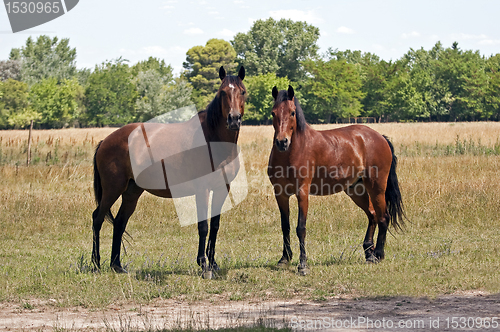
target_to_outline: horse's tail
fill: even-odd
[[[94,177],[94,184],[93,182],[95,199],[98,209],[99,207],[101,202],[102,196],[102,188],[100,175],[97,167],[96,158],[97,152],[101,145],[102,141],[100,141],[97,146],[95,150],[93,161]],[[111,210],[108,210],[105,216],[105,217],[108,221],[112,223],[114,222],[114,218],[111,212]]]
[[[392,144],[388,138],[384,136],[390,148],[392,156],[392,161],[386,188],[385,197],[387,206],[387,210],[389,217],[388,223],[392,225],[396,229],[402,230],[404,223],[407,218],[405,213],[397,176],[396,172],[397,164],[397,158],[394,152],[394,148]]]

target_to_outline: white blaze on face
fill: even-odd
[[[229,86],[232,90],[233,89],[235,88],[233,84],[229,84]]]

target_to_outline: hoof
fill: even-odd
[[[380,261],[379,260],[375,255],[371,255],[371,256],[366,258],[366,263],[369,264],[376,264]]]
[[[207,280],[213,279],[213,274],[211,270],[207,270],[202,272],[202,278],[205,279],[209,279]]]
[[[220,268],[216,262],[214,261],[212,265],[211,263],[211,267],[210,269],[215,272],[221,271],[220,270]]]
[[[122,274],[126,274],[129,272],[123,268],[123,267],[115,265],[113,265],[112,267],[111,265],[112,270],[116,273]]]
[[[302,276],[305,276],[309,274],[310,272],[309,268],[306,266],[300,266],[299,264],[298,270],[298,274]]]
[[[276,267],[279,269],[285,269],[289,267],[290,263],[288,260],[282,258],[279,262],[278,262]]]

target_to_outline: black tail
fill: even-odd
[[[389,217],[389,223],[396,229],[402,230],[404,226],[404,222],[407,218],[405,213],[400,190],[399,188],[399,184],[396,172],[397,164],[397,158],[394,152],[394,148],[392,144],[388,138],[384,136],[391,150],[392,156],[392,161],[389,176],[387,182],[387,186],[386,190],[385,195],[387,206],[387,210]]]
[[[99,172],[97,168],[96,159],[97,152],[102,142],[103,141],[100,141],[97,146],[95,151],[93,160],[94,176],[94,188],[95,200],[98,207],[99,208],[101,202],[102,196],[102,189],[101,180]],[[106,220],[107,220],[112,223],[114,222],[114,218],[110,210],[106,213]]]

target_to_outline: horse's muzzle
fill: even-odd
[[[233,115],[229,114],[228,113],[227,124],[228,129],[232,130],[237,131],[240,129],[241,123],[241,114],[235,115],[237,116],[231,116]]]
[[[277,148],[280,152],[284,152],[288,150],[290,143],[289,139],[287,138],[282,139],[284,140],[280,140],[276,139],[275,142],[275,144]]]

